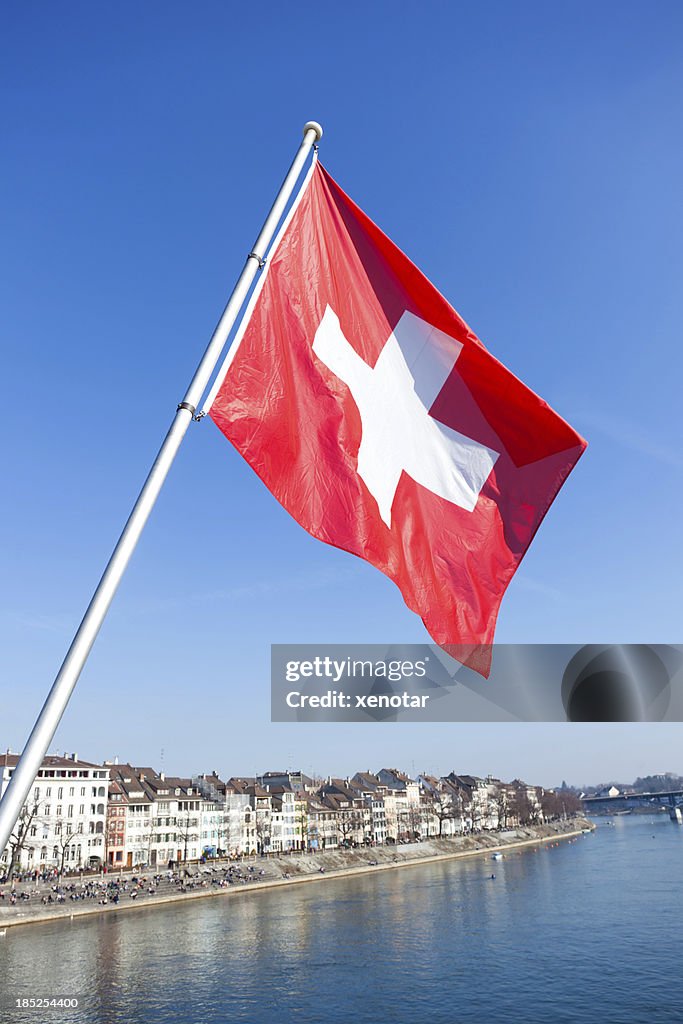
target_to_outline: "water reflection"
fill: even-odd
[[[390,1021],[402,1024],[428,1019],[433,1024],[508,1022],[594,1024],[596,992],[610,992],[599,1013],[605,1024],[644,1020],[666,1024],[681,1019],[674,985],[683,948],[679,924],[683,910],[680,855],[683,829],[661,816],[622,819],[575,843],[506,854],[503,860],[480,859],[441,863],[201,901],[20,929],[0,940],[0,976],[4,993],[53,992],[85,998],[79,1012],[49,1018],[83,1024],[224,1023],[305,1024]],[[36,1017],[11,1012],[4,1019],[35,1024]]]

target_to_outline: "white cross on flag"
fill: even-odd
[[[315,537],[367,559],[397,583],[408,606],[418,613],[436,642],[487,676],[495,624],[502,596],[553,499],[587,444],[570,426],[493,357],[438,291],[315,161],[272,250],[232,348],[206,405],[212,418],[291,515]]]

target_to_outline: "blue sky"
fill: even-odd
[[[238,5],[218,3],[12,4],[4,10],[2,53],[2,358],[4,389],[0,699],[0,745],[20,748],[300,137],[302,123],[314,117],[326,128],[320,156],[336,179],[431,278],[494,353],[587,437],[590,446],[544,523],[503,603],[496,639],[508,642],[675,642],[681,640],[683,427],[680,413],[681,313],[683,10],[667,0],[655,4],[359,4]],[[54,748],[160,764],[173,771],[251,772],[287,764],[335,774],[394,762],[408,768],[520,774],[544,783],[682,769],[680,726],[472,725],[271,725],[268,718],[270,642],[423,642],[426,634],[393,585],[371,567],[314,541],[286,515],[211,423],[193,426],[61,725]]]

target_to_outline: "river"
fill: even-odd
[[[223,1024],[228,1021],[249,1024],[379,1024],[496,1024],[594,1024],[670,1024],[683,1020],[680,968],[683,955],[683,829],[663,814],[599,819],[596,832],[568,843],[508,853],[499,862],[486,858],[438,863],[159,908],[13,929],[0,939],[0,989],[4,1000],[0,1020],[11,1022],[71,1021],[86,1024]],[[11,1008],[16,996],[79,996],[78,1011],[25,1011]]]

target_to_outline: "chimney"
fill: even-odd
[[[159,778],[163,781],[165,781],[165,774],[166,773],[162,772],[159,774]]]
[[[72,753],[71,756],[72,761],[77,762],[78,762],[78,754],[76,753]]]

